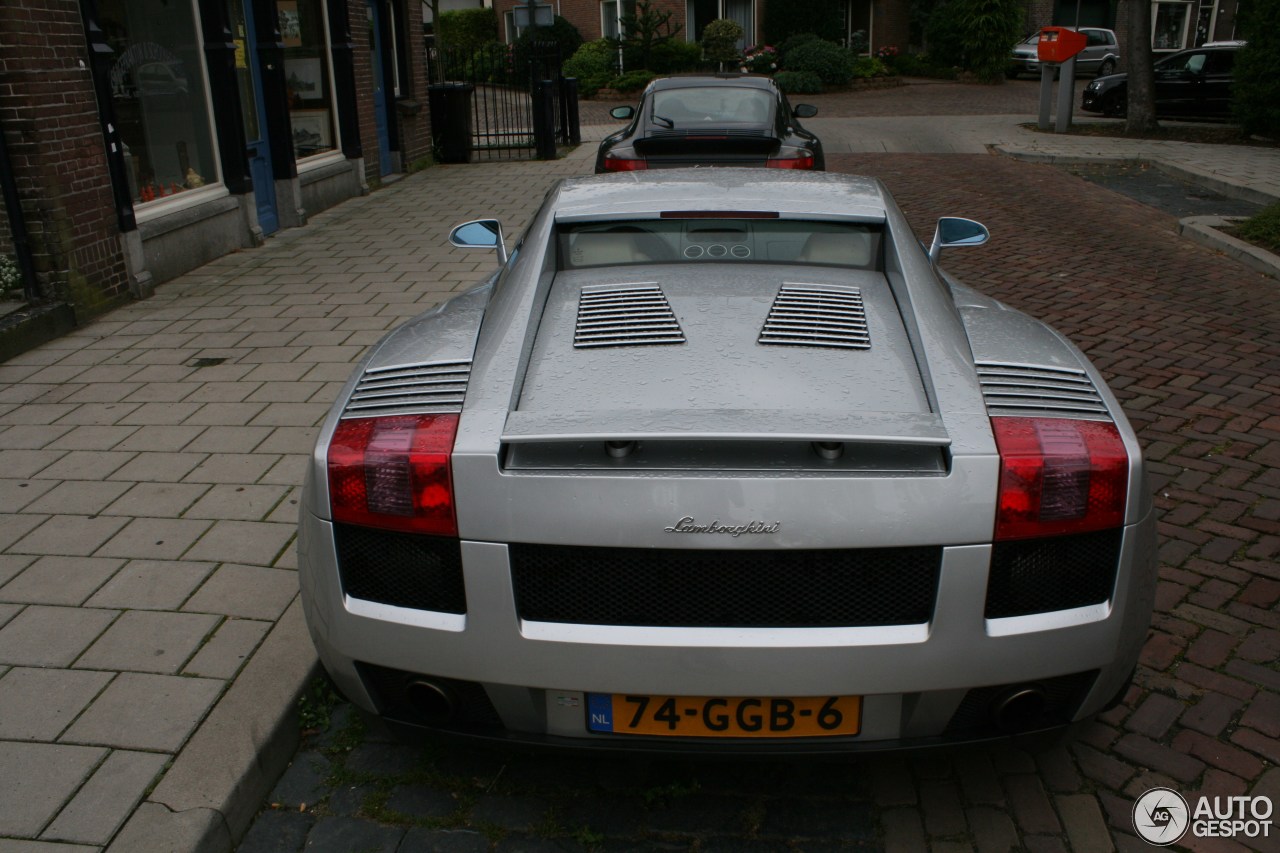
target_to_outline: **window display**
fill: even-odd
[[[113,104],[125,153],[126,171],[130,194],[135,204],[147,204],[221,181],[211,130],[211,122],[202,48],[193,0],[99,0],[99,14],[102,31],[115,56],[110,78]]]
[[[1153,28],[1152,49],[1158,51],[1180,50],[1185,47],[1187,26],[1190,8],[1190,2],[1157,2],[1153,10]]]
[[[334,115],[328,46],[330,42],[327,15],[323,0],[279,0],[277,7],[284,50],[285,72],[295,157],[299,160],[335,150],[338,146]]]

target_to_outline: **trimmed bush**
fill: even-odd
[[[892,58],[891,68],[893,72],[903,76],[922,77],[940,79],[955,79],[957,75],[955,67],[938,64],[934,63],[929,55],[900,54]]]
[[[688,42],[678,39],[673,39],[654,46],[651,51],[649,69],[659,74],[672,74],[697,70],[703,65],[703,55],[701,45],[695,42]],[[635,67],[629,64],[628,67]]]
[[[819,94],[823,92],[822,80],[816,75],[810,72],[796,71],[781,71],[774,76],[774,80],[783,91],[789,94]]]
[[[437,30],[437,45],[445,47],[470,50],[498,41],[497,16],[492,8],[475,8],[442,12]]]
[[[737,44],[744,36],[743,28],[734,21],[726,19],[716,19],[709,23],[703,31],[701,42],[706,57],[714,63],[736,63],[739,57]]]
[[[628,93],[642,89],[657,76],[654,72],[646,70],[639,70],[629,72],[614,78],[609,82],[609,87],[620,92]]]
[[[824,40],[819,36],[810,32],[803,32],[792,35],[777,46],[780,55],[784,64],[788,54],[797,47],[817,41]]]
[[[806,43],[794,48],[785,57],[786,70],[812,73],[818,77],[824,85],[841,86],[847,85],[853,77],[854,57],[844,48],[831,42],[820,40]]]
[[[1239,50],[1234,67],[1234,113],[1244,132],[1275,138],[1280,136],[1280,30],[1280,3],[1275,0],[1255,0],[1240,7],[1239,27],[1241,35],[1247,39],[1247,44]]]
[[[875,57],[858,57],[853,64],[853,78],[858,79],[866,79],[876,77],[890,76],[892,73],[882,60]]]
[[[564,77],[577,77],[580,95],[590,97],[601,88],[605,87],[616,75],[617,69],[616,63],[617,53],[615,46],[607,39],[600,39],[584,43],[564,64],[562,71]]]

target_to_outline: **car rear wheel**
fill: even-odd
[[[1116,64],[1113,59],[1106,59],[1100,66],[1098,70],[1098,76],[1107,76],[1112,74],[1115,72]]]

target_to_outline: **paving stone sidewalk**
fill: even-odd
[[[477,279],[493,260],[446,246],[448,227],[466,218],[498,212],[513,232],[523,226],[554,178],[590,171],[590,145],[559,162],[438,167],[336,208],[252,251],[225,257],[80,330],[0,365],[0,851],[226,850],[244,828],[293,750],[292,700],[314,672],[314,657],[298,612],[293,543],[296,491],[317,424],[359,355],[388,329]],[[1113,376],[1156,461],[1164,511],[1161,610],[1140,683],[1125,707],[1096,724],[1077,751],[1041,760],[1023,753],[888,766],[789,819],[785,808],[767,824],[789,838],[785,820],[835,821],[835,812],[874,808],[880,824],[871,845],[940,850],[1012,837],[1029,849],[1084,849],[1101,834],[1126,847],[1124,806],[1144,783],[1277,793],[1277,680],[1280,512],[1276,294],[1238,266],[1176,238],[1160,219],[1095,187],[1083,193],[1082,228],[1068,245],[1014,178],[1045,168],[982,155],[968,159],[955,183],[956,160],[861,156],[839,160],[840,168],[883,174],[922,225],[939,212],[984,214],[1001,240],[957,266],[979,286],[1059,323]],[[638,778],[666,810],[659,823],[681,843],[693,828],[740,820],[736,801],[722,799],[729,781],[698,781],[704,796],[684,797],[688,773],[661,769]],[[1087,262],[1079,277],[1049,271],[1044,253],[1052,248]],[[448,766],[448,773],[491,783],[486,768]],[[787,792],[797,783],[786,772],[767,783]],[[736,836],[710,833],[703,850]],[[527,835],[561,844],[560,833]]]

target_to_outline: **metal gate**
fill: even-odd
[[[470,153],[465,159],[555,159],[558,145],[578,144],[580,140],[576,80],[563,78],[561,73],[562,55],[556,42],[528,42],[509,45],[496,44],[474,49],[431,48],[427,54],[430,83],[462,84],[469,88]],[[437,139],[451,132],[451,128],[432,128]]]

